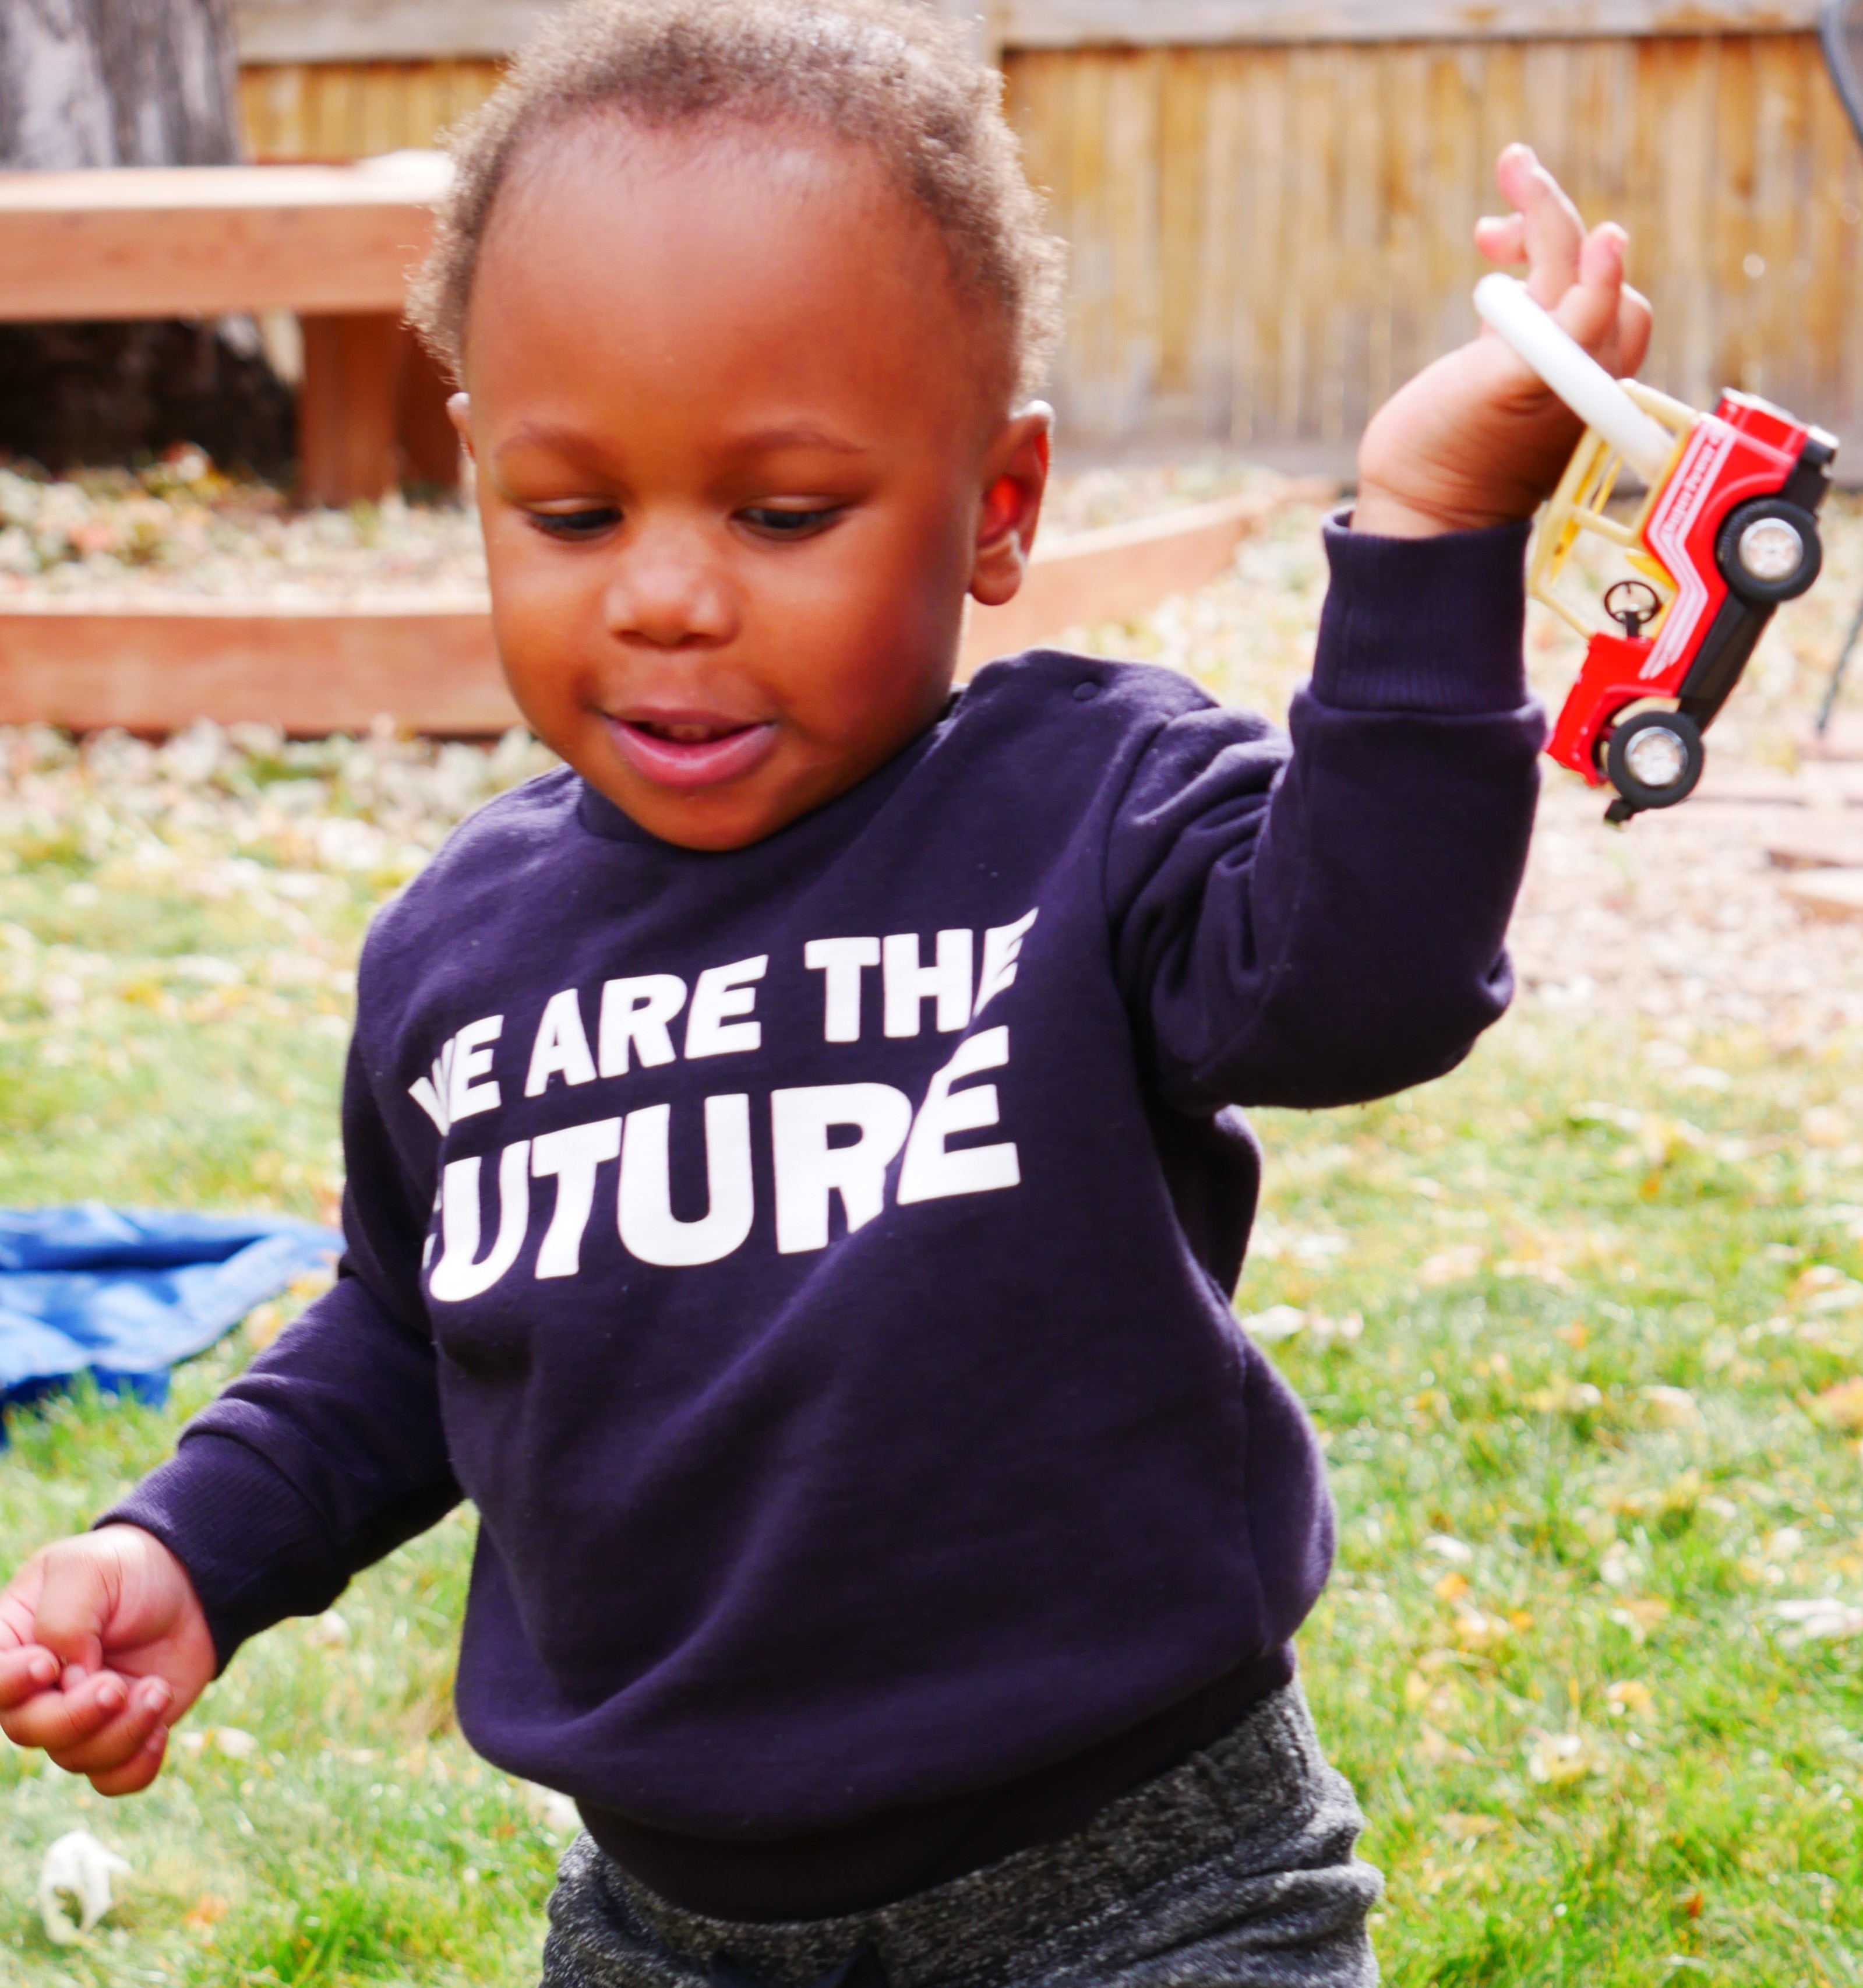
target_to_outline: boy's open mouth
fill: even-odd
[[[634,772],[660,786],[695,789],[742,777],[762,762],[776,742],[774,722],[739,722],[708,713],[670,711],[636,713],[607,720],[619,750]]]

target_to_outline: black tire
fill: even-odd
[[[1705,765],[1705,751],[1699,729],[1692,720],[1680,712],[1652,710],[1639,712],[1614,727],[1604,752],[1604,769],[1611,785],[1635,811],[1672,806],[1688,797],[1698,783]],[[1671,755],[1680,768],[1672,779],[1646,778],[1652,770],[1648,761],[1669,749],[1659,746],[1653,734],[1665,735],[1675,749]],[[1645,738],[1650,742],[1639,749],[1635,742]],[[1644,762],[1641,776],[1635,762]]]
[[[1757,499],[1736,507],[1726,519],[1716,540],[1716,561],[1731,590],[1742,600],[1756,606],[1770,606],[1801,596],[1815,582],[1821,567],[1821,541],[1811,513],[1781,497]],[[1779,550],[1789,546],[1785,532],[1776,529],[1770,536],[1774,560],[1764,571],[1753,572],[1745,561],[1758,549],[1746,537],[1754,527],[1770,523],[1784,527],[1800,540],[1798,560],[1785,570],[1776,570]]]

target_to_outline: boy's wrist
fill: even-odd
[[[335,1563],[315,1512],[284,1473],[242,1441],[210,1429],[189,1434],[171,1456],[92,1525],[93,1532],[122,1526],[148,1535],[179,1562],[207,1625],[218,1668],[223,1668],[242,1641],[285,1615],[326,1608],[343,1584],[344,1570]]]
[[[1525,522],[1516,520],[1479,530],[1435,532],[1409,539],[1364,532],[1341,512],[1327,519],[1324,535],[1332,579],[1324,607],[1310,688],[1316,700],[1333,710],[1471,716],[1517,711],[1528,702],[1523,657]]]
[[[1494,507],[1456,507],[1421,502],[1413,497],[1402,496],[1371,480],[1361,478],[1352,507],[1349,529],[1365,536],[1394,539],[1421,539],[1462,532],[1481,530],[1519,521],[1516,515]]]

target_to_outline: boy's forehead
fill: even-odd
[[[713,123],[656,131],[612,117],[580,120],[533,144],[500,197],[479,259],[466,332],[466,376],[475,397],[508,394],[574,384],[663,403],[698,392],[718,404],[771,397],[808,404],[823,397],[877,415],[894,401],[952,414],[1000,399],[1007,339],[998,313],[955,276],[946,245],[928,216],[893,187],[880,162],[860,147],[793,127]]]

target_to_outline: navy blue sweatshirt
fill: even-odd
[[[112,1513],[164,1538],[189,1567],[221,1657],[272,1621],[326,1607],[353,1574],[468,1497],[481,1517],[457,1690],[465,1733],[495,1764],[570,1794],[624,1863],[700,1909],[793,1917],[878,1898],[1074,1823],[1289,1674],[1288,1645],[1329,1572],[1332,1516],[1309,1422],[1231,1314],[1260,1170],[1239,1104],[1333,1106],[1401,1090],[1451,1068],[1509,999],[1503,937],[1530,835],[1542,722],[1521,674],[1523,527],[1403,544],[1337,529],[1314,674],[1283,735],[1167,671],[1040,651],[985,669],[925,734],[857,788],[753,847],[705,854],[657,841],[564,769],[498,800],[462,827],[369,935],[344,1098],[347,1253],[340,1282],[184,1432],[178,1453]],[[809,1844],[841,1847],[843,1882],[758,1880]]]

